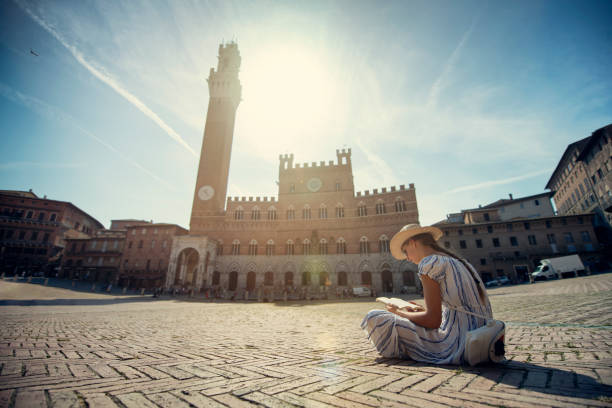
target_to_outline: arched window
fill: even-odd
[[[404,212],[406,211],[406,207],[405,202],[401,197],[397,197],[395,200],[395,211],[398,212]]]
[[[258,206],[254,206],[251,213],[251,219],[254,220],[259,220],[260,218],[260,210]]]
[[[240,241],[236,239],[232,242],[232,255],[240,255]]]
[[[390,249],[389,248],[389,240],[387,236],[385,235],[383,235],[379,237],[379,252],[382,253],[389,253]]]
[[[367,237],[363,236],[360,239],[360,254],[363,255],[367,255],[369,252],[369,243]]]
[[[337,239],[336,244],[336,250],[337,254],[346,254],[346,242],[344,238],[342,237],[341,237]]]
[[[385,205],[382,199],[378,199],[376,203],[376,213],[377,215],[386,213],[386,210]]]
[[[303,244],[302,242],[303,255],[310,255],[311,251],[311,243],[309,239],[304,239]]]
[[[275,245],[274,241],[270,239],[267,243],[266,246],[266,254],[267,256],[271,256],[275,254]]]
[[[307,204],[306,204],[303,209],[302,212],[302,218],[305,219],[311,219],[311,209],[309,205]]]
[[[288,220],[292,220],[295,219],[295,210],[293,206],[291,205],[290,205],[287,210],[287,218]]]
[[[326,239],[324,238],[323,237],[320,241],[319,246],[319,254],[322,255],[327,255],[328,253],[328,244]]]
[[[240,206],[236,208],[234,212],[234,219],[237,220],[242,220],[244,216],[243,208]]]
[[[344,216],[344,208],[342,204],[340,203],[339,202],[336,206],[335,211],[336,209],[336,218],[343,218]]]
[[[292,240],[290,238],[286,243],[285,251],[286,255],[294,255],[294,244]]]
[[[319,218],[322,219],[327,219],[327,208],[325,204],[321,204],[320,208],[319,209]]]
[[[359,217],[366,216],[367,216],[367,209],[366,205],[362,202],[358,203],[357,214]]]
[[[276,220],[277,218],[277,212],[275,207],[273,206],[272,206],[268,208],[267,213],[267,219],[270,220]]]
[[[253,240],[250,241],[248,251],[248,255],[253,256],[257,255],[258,245],[257,241],[253,239]]]

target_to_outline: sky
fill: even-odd
[[[297,163],[335,160],[335,149],[351,148],[355,191],[415,183],[420,222],[424,226],[445,219],[445,215],[512,196],[518,197],[541,193],[567,146],[612,122],[612,6],[610,1],[354,1],[168,1],[51,1],[7,0],[0,2],[0,189],[32,190],[38,195],[75,204],[108,227],[112,219],[135,218],[188,226],[209,95],[206,80],[211,67],[216,67],[219,43],[235,40],[241,53],[242,100],[237,112],[228,189],[229,196],[277,196],[278,154],[293,153]]]

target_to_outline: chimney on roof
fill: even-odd
[[[29,192],[32,193],[32,189],[30,187]]]
[[[478,208],[482,208],[482,205],[480,204],[479,203]]]
[[[510,192],[509,197],[510,198],[508,199],[513,200],[513,196]]]

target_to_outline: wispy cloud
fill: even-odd
[[[86,165],[83,163],[64,163],[42,162],[20,161],[16,161],[14,162],[0,163],[0,170],[14,170],[28,168],[56,169],[70,169],[81,168]]]
[[[76,60],[80,64],[93,75],[111,88],[126,100],[133,105],[155,123],[163,130],[174,140],[188,150],[195,158],[199,156],[186,142],[179,134],[166,123],[141,100],[130,92],[102,68],[95,68],[76,47],[71,44],[50,24],[31,10],[27,5],[18,0],[15,0],[18,6],[23,10],[39,25],[48,32],[69,51]]]
[[[472,32],[477,20],[475,17],[470,27],[466,30],[458,44],[448,59],[441,73],[432,86],[429,93],[427,101],[427,106],[429,107],[437,105],[439,95],[445,86],[447,86],[448,78],[461,54],[464,47]]]
[[[116,148],[107,142],[101,139],[91,132],[80,126],[74,118],[58,108],[38,99],[24,94],[0,83],[0,95],[31,110],[37,114],[46,118],[52,120],[67,124],[75,128],[85,135],[102,145],[126,162],[140,170],[154,179],[167,188],[172,191],[176,191],[176,188],[132,159]]]
[[[513,183],[519,181],[525,180],[531,178],[545,174],[550,174],[555,168],[550,168],[548,169],[542,170],[525,174],[518,176],[503,179],[488,181],[471,185],[460,187],[451,190],[446,194],[450,194],[468,191],[486,189],[495,186]]]

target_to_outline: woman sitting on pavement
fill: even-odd
[[[423,362],[438,364],[463,364],[466,333],[486,324],[485,319],[474,315],[492,318],[491,306],[483,284],[473,266],[453,253],[439,246],[436,242],[443,234],[441,230],[435,227],[421,227],[417,224],[410,224],[402,228],[391,240],[390,249],[393,256],[400,261],[406,259],[418,265],[418,275],[422,283],[425,308],[418,311],[410,311],[387,305],[387,310],[371,310],[364,319],[361,326],[368,334],[368,337],[382,356],[392,358],[407,358]]]

